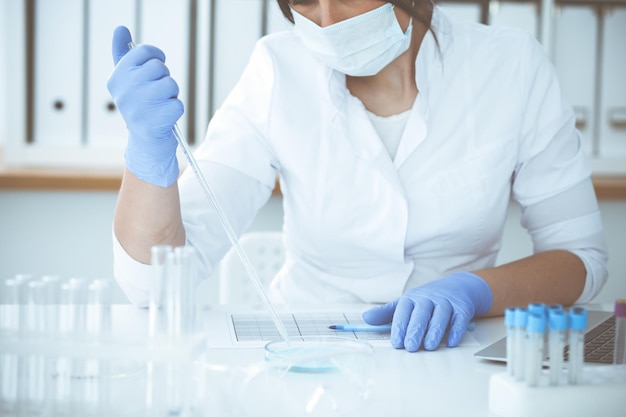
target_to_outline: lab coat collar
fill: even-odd
[[[401,165],[405,162],[417,147],[425,140],[427,133],[428,110],[422,95],[418,94],[415,102],[412,108],[400,141],[393,162],[396,169],[399,169]]]
[[[362,102],[355,97],[351,95],[346,85],[346,75],[329,68],[329,92],[333,113],[331,117],[331,127],[336,132],[342,132],[350,143],[355,153],[362,159],[367,160],[371,160],[375,158],[383,151],[384,147],[370,121]]]
[[[397,153],[393,163],[397,169],[424,139],[426,135],[429,103],[429,93],[432,89],[434,83],[443,76],[445,51],[449,48],[451,41],[451,35],[450,22],[437,5],[433,10],[432,25],[437,37],[436,41],[431,31],[427,32],[421,44],[416,60],[416,82],[419,92]],[[351,95],[346,85],[346,75],[328,67],[328,91],[330,103],[332,108],[331,125],[339,129],[341,125],[348,129],[351,145],[359,157],[368,160],[376,158],[384,151],[384,147],[375,132],[360,101]]]
[[[357,98],[351,95],[345,84],[345,75],[333,70],[330,81],[330,95],[333,102],[334,113],[331,117],[330,130],[328,134],[336,140],[344,140],[348,142],[355,155],[363,161],[368,161],[377,166],[379,171],[397,188],[401,190],[402,186],[396,169],[373,125],[362,102]]]
[[[439,7],[435,7],[431,23],[437,39],[430,30],[425,35],[416,58],[416,66],[415,77],[418,93],[398,148],[394,161],[394,166],[398,169],[427,137],[430,102],[430,93],[434,91],[443,78],[444,62],[444,56],[451,42],[449,21]]]

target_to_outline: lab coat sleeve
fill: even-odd
[[[206,197],[192,173],[186,172],[179,181],[181,205],[181,213],[186,235],[186,245],[195,249],[196,261],[194,276],[200,281],[210,276],[218,267],[221,260],[231,246],[230,239],[226,233],[215,208]],[[237,237],[247,230],[261,207],[268,201],[272,191],[271,187],[249,176],[231,168],[208,161],[202,161],[198,163],[209,182],[214,195],[218,201],[222,210]]]
[[[268,200],[274,187],[278,170],[278,163],[266,134],[274,83],[272,61],[266,50],[259,41],[241,78],[225,102],[210,122],[205,140],[194,153],[198,165],[236,234],[240,235],[250,226],[258,211]],[[198,281],[208,277],[216,270],[221,259],[230,247],[230,240],[224,230],[215,209],[203,192],[191,169],[185,169],[178,181],[181,206],[181,213],[186,235],[186,245],[195,250],[194,277]],[[121,288],[134,305],[147,306],[151,281],[151,267],[135,260],[127,254],[114,235],[114,275]]]
[[[196,153],[196,158],[217,163],[241,172],[273,188],[278,170],[280,169],[278,159],[268,133],[270,124],[275,120],[274,114],[282,109],[274,109],[274,95],[276,88],[275,64],[272,55],[262,39],[256,44],[242,76],[210,122],[205,141]]]
[[[181,211],[186,232],[187,246],[194,248],[195,252],[192,276],[197,284],[203,279],[208,277],[217,267],[221,259],[230,247],[229,240],[212,205],[206,197],[192,173],[186,171],[179,180],[179,187],[181,198]],[[214,193],[235,231],[240,232],[248,227],[259,207],[263,205],[272,191],[265,185],[241,173],[220,165],[204,162],[199,164]],[[154,275],[151,266],[137,261],[127,253],[113,232],[114,278],[130,302],[139,307],[147,307]],[[238,193],[249,197],[242,202],[228,196]]]
[[[268,200],[275,185],[279,166],[273,147],[267,133],[270,122],[275,81],[273,60],[261,39],[257,44],[239,81],[210,122],[205,140],[194,154],[199,166],[210,185],[236,235],[241,235],[250,225],[258,212]],[[182,218],[186,233],[187,245],[195,249],[198,261],[197,277],[206,278],[216,269],[218,264],[231,245],[230,240],[220,222],[217,212],[207,199],[191,171],[186,169],[179,181]]]
[[[113,274],[117,283],[130,302],[136,306],[144,308],[148,306],[151,281],[151,271],[150,266],[137,261],[130,256],[125,250],[115,235],[114,231],[112,231],[113,251]]]
[[[526,89],[526,106],[522,121],[517,163],[513,179],[513,198],[522,206],[522,224],[530,232],[535,252],[557,249],[568,250],[577,255],[585,265],[587,273],[585,286],[578,302],[588,302],[600,291],[607,278],[607,251],[600,214],[590,178],[591,172],[583,152],[581,137],[575,126],[575,117],[572,109],[563,96],[553,66],[536,40],[529,36],[520,62],[525,66],[523,84]]]

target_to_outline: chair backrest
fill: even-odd
[[[239,241],[242,248],[246,253],[260,281],[266,289],[271,281],[284,263],[285,253],[282,232],[272,231],[259,231],[257,232],[249,232],[242,235]],[[262,300],[236,251],[232,247],[220,263],[219,282],[219,302],[233,304],[248,304],[254,306],[262,305]]]

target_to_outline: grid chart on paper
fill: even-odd
[[[390,332],[348,332],[329,329],[327,326],[341,324],[359,324],[364,323],[360,313],[292,313],[290,314],[279,314],[280,318],[284,325],[290,338],[296,338],[304,336],[339,336],[363,340],[387,340],[390,336]],[[232,314],[231,318],[237,341],[268,341],[275,340],[281,337],[269,314]]]

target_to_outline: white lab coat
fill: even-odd
[[[563,99],[551,64],[535,39],[519,31],[450,21],[437,7],[433,19],[439,50],[430,32],[422,43],[416,62],[416,79],[419,92],[393,161],[372,125],[362,103],[346,90],[345,76],[322,65],[291,32],[270,35],[258,42],[243,76],[209,126],[206,140],[195,154],[238,233],[243,232],[270,195],[277,174],[284,197],[284,233],[288,259],[271,287],[270,296],[278,302],[386,302],[399,296],[404,290],[459,270],[470,270],[494,266],[511,197],[524,208],[524,223],[533,238],[536,251],[558,248],[571,250],[582,258],[589,271],[582,301],[596,294],[606,278],[606,259],[601,222],[571,108]],[[182,210],[189,245],[197,249],[201,276],[207,276],[230,245],[191,172],[185,172],[179,181]],[[144,298],[147,276],[118,246],[116,274],[137,299]],[[571,204],[587,207],[575,213],[567,208]],[[561,204],[541,205],[563,196]]]

